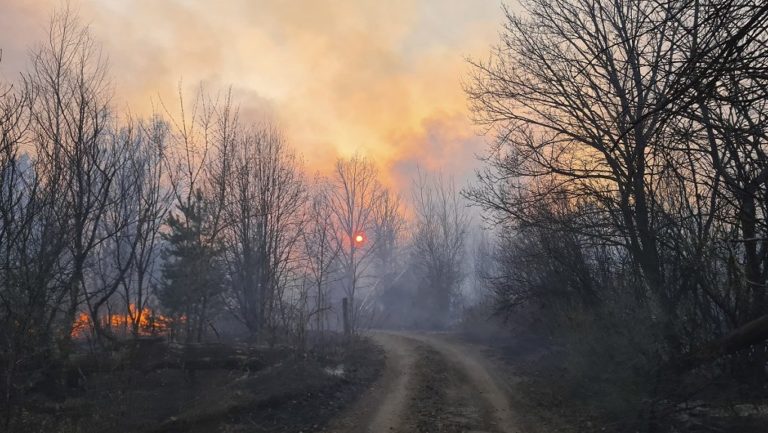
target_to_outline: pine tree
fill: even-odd
[[[162,272],[163,280],[157,294],[160,301],[164,307],[176,320],[185,334],[185,339],[189,342],[195,340],[201,342],[206,324],[210,322],[221,303],[219,298],[223,287],[222,280],[223,276],[219,262],[219,248],[211,241],[210,224],[210,209],[201,191],[197,191],[187,203],[178,206],[178,212],[170,216],[167,222],[170,229],[163,237],[166,243],[163,253],[164,261]]]

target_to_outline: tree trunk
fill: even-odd
[[[723,337],[715,340],[679,359],[673,361],[671,367],[674,372],[679,373],[688,371],[715,360],[725,355],[731,354],[758,344],[764,344],[768,338],[768,314],[746,324],[732,331]]]
[[[349,305],[348,298],[344,297],[342,300],[343,324],[344,334],[347,336],[351,335],[351,327],[350,320]]]

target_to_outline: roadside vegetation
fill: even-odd
[[[570,407],[573,413],[599,413],[605,423],[571,424],[579,431],[665,432],[676,431],[762,431],[766,424],[768,339],[768,190],[767,125],[768,5],[758,1],[679,1],[527,0],[520,15],[508,11],[499,42],[487,60],[473,62],[474,74],[466,87],[477,121],[495,135],[476,183],[465,195],[485,210],[491,238],[475,258],[489,293],[486,307],[508,321],[506,327],[523,340],[508,348],[512,357],[519,356],[523,375],[534,374],[531,398],[549,392],[541,407]]]

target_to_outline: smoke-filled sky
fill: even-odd
[[[468,118],[467,103],[461,85],[469,69],[466,57],[484,57],[496,39],[503,17],[500,0],[142,0],[70,0],[70,5],[90,27],[109,59],[117,106],[137,114],[147,114],[159,98],[172,106],[179,82],[188,93],[204,82],[209,91],[232,89],[244,117],[267,117],[278,123],[310,169],[326,171],[338,155],[345,156],[357,151],[377,159],[388,183],[401,188],[408,184],[417,162],[425,169],[455,174],[460,182],[467,178],[476,164],[473,155],[484,152],[483,139]],[[0,76],[10,80],[26,66],[29,48],[42,38],[52,11],[63,4],[57,0],[1,0],[0,5],[0,47],[4,52]]]

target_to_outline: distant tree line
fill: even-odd
[[[598,0],[525,0],[520,16],[508,11],[500,41],[487,61],[473,61],[474,75],[466,88],[477,120],[496,135],[476,184],[465,194],[481,206],[500,237],[485,254],[492,263],[483,269],[497,309],[514,321],[528,317],[528,325],[569,344],[573,353],[580,353],[584,376],[596,381],[624,376],[623,393],[639,392],[636,401],[659,403],[679,383],[668,378],[705,366],[749,384],[765,383],[768,357],[768,153],[768,3],[751,0],[612,1]],[[654,430],[655,418],[644,411],[647,429]]]

